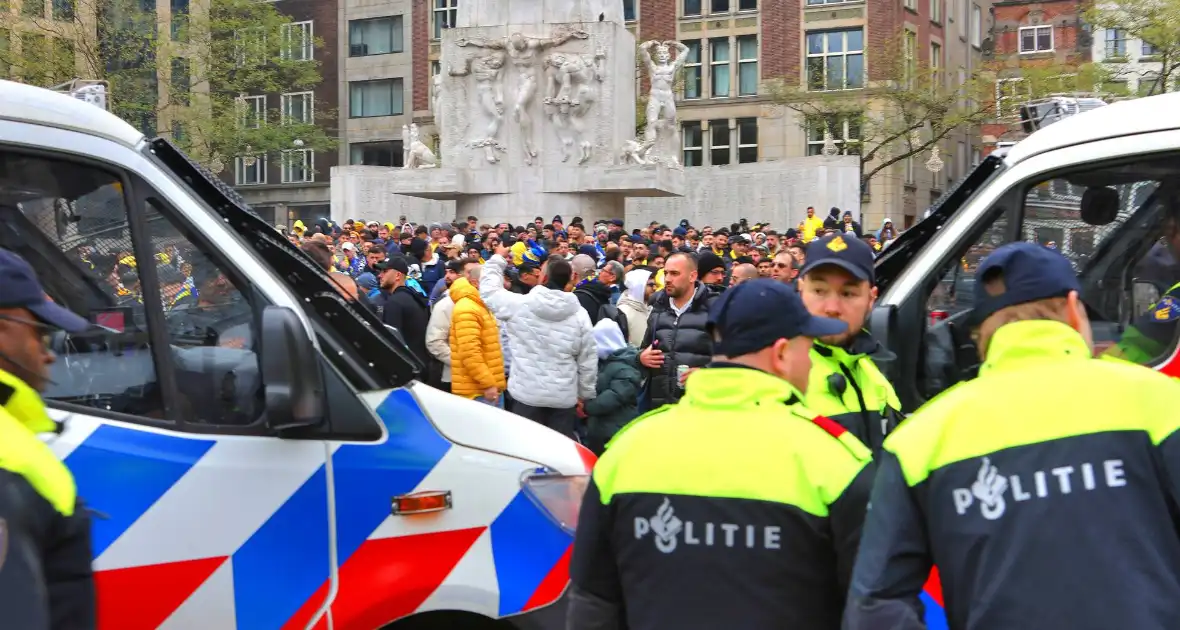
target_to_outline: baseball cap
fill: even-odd
[[[346,242],[341,245],[342,250],[353,250],[355,249],[355,245],[351,242]]]
[[[46,325],[73,333],[84,331],[89,327],[88,321],[67,309],[51,301],[38,279],[31,265],[20,256],[8,250],[0,249],[0,308],[24,308],[31,312],[35,318]]]
[[[847,332],[847,324],[839,320],[815,316],[809,313],[795,289],[778,281],[767,279],[754,279],[730,288],[720,295],[710,308],[707,323],[708,332],[719,340],[713,345],[717,354],[733,357],[749,354],[771,346],[776,340],[805,336],[815,338]]]
[[[1065,296],[1072,291],[1082,291],[1074,270],[1067,259],[1059,253],[1035,243],[1025,242],[1016,242],[1001,246],[983,260],[976,271],[974,287],[974,309],[970,319],[971,325],[978,325],[994,313],[1004,308],[1038,300]],[[992,275],[1001,275],[1003,280],[1001,292],[994,294],[986,290],[986,282]]]
[[[401,256],[396,256],[394,257],[388,258],[374,265],[374,268],[379,271],[394,270],[405,274],[409,274],[409,266],[407,260]]]
[[[874,258],[872,248],[851,233],[835,233],[823,237],[809,245],[807,249],[807,261],[799,275],[804,275],[821,265],[833,265],[845,270],[860,280],[874,282]]]

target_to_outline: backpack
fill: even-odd
[[[624,340],[629,339],[629,326],[626,316],[620,311],[616,305],[608,303],[601,306],[598,313],[598,321],[605,319],[609,319],[613,321],[618,325],[622,332]]]

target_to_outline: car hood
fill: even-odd
[[[411,393],[425,415],[444,438],[459,445],[528,461],[563,474],[572,475],[589,473],[596,458],[591,452],[572,440],[535,422],[492,406],[450,394],[417,381],[403,388]],[[374,410],[387,398],[391,390],[364,393],[365,402]]]

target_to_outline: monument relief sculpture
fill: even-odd
[[[659,42],[652,40],[641,43],[639,50],[651,81],[646,112],[646,122],[643,141],[633,148],[629,143],[624,149],[624,163],[637,156],[645,161],[636,163],[661,163],[678,167],[679,143],[674,141],[678,135],[677,116],[673,87],[675,76],[687,60],[688,46],[678,41]],[[672,58],[671,49],[673,45],[677,50],[676,58]],[[655,51],[654,59],[651,51],[653,47]]]
[[[409,127],[409,155],[403,167],[403,168],[408,169],[433,168],[437,166],[437,161],[436,157],[430,148],[420,140],[419,129],[417,123],[412,123]]]
[[[554,53],[545,60],[547,87],[544,102],[563,146],[563,162],[571,158],[571,147],[577,142],[580,149],[579,164],[590,160],[593,144],[586,136],[586,116],[599,97],[600,84],[605,81],[605,49],[599,47],[593,56],[576,54]]]
[[[448,75],[455,77],[473,76],[476,83],[478,102],[489,118],[489,123],[486,130],[486,137],[471,141],[471,147],[484,148],[487,161],[491,163],[499,162],[493,150],[503,150],[497,139],[504,112],[503,101],[503,76],[504,52],[494,51],[486,55],[465,58],[463,69],[448,68]]]
[[[518,73],[518,85],[513,110],[513,116],[521,131],[526,164],[530,165],[537,154],[533,141],[533,125],[529,107],[534,99],[537,91],[537,68],[536,61],[538,53],[546,49],[561,45],[575,38],[586,39],[590,36],[584,31],[579,30],[568,32],[559,32],[548,38],[526,36],[518,32],[501,39],[490,40],[474,38],[458,38],[455,43],[459,47],[474,46],[499,51],[505,51]]]
[[[432,76],[432,86],[433,90],[431,98],[431,111],[434,118],[436,127],[441,129],[441,120],[442,112],[440,106],[443,89],[443,76],[441,72]]]
[[[408,162],[409,164],[411,140],[409,125],[402,125],[402,147],[403,169]]]

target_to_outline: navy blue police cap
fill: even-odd
[[[709,311],[707,326],[709,334],[715,337],[714,349],[717,354],[732,357],[743,356],[771,346],[779,339],[789,339],[801,336],[816,338],[847,332],[847,325],[839,320],[814,316],[809,313],[795,289],[783,283],[768,279],[754,279],[728,289],[717,298]]]
[[[38,279],[31,265],[22,257],[8,250],[0,249],[0,308],[25,308],[40,322],[51,327],[73,333],[82,332],[89,327],[88,321],[67,309],[51,301]]]
[[[852,233],[844,232],[828,235],[808,245],[807,250],[806,263],[800,272],[801,276],[821,266],[830,265],[843,269],[862,281],[874,282],[874,255],[871,247]]]
[[[1066,296],[1073,291],[1082,291],[1074,270],[1068,259],[1058,252],[1035,243],[1025,242],[1017,242],[1004,245],[996,249],[981,262],[975,274],[974,295],[974,309],[969,321],[974,325],[978,325],[1001,309],[1025,303],[1046,299]],[[989,292],[988,283],[998,277],[1003,283],[993,283]]]

